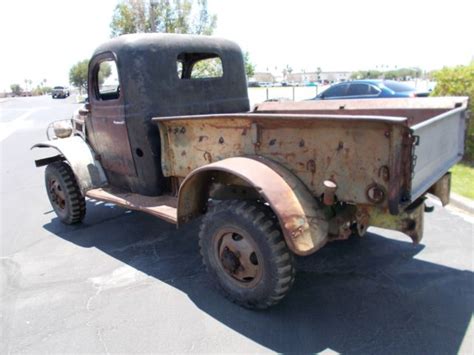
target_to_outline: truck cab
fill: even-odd
[[[100,161],[109,181],[113,185],[147,196],[159,195],[170,189],[170,180],[164,177],[161,168],[161,151],[160,134],[155,124],[151,122],[152,117],[244,112],[249,110],[246,79],[241,49],[231,41],[201,36],[188,36],[164,34],[149,34],[147,35],[126,35],[112,40],[97,48],[90,61],[88,81],[89,111],[86,118],[87,139],[95,153],[100,157]],[[110,67],[114,81],[110,86],[102,78],[104,68]]]

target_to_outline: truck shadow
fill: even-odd
[[[86,248],[94,247],[132,267],[143,272],[184,292],[197,307],[227,326],[263,346],[280,353],[320,352],[329,349],[342,353],[457,353],[467,330],[474,309],[473,292],[474,278],[472,272],[458,270],[413,258],[424,248],[371,233],[362,239],[332,243],[310,257],[297,258],[298,269],[297,280],[291,293],[280,305],[264,311],[251,311],[240,308],[221,297],[212,285],[201,263],[197,242],[198,220],[177,231],[173,225],[141,213],[124,213],[107,218],[104,206],[96,206],[88,201],[88,216],[82,225],[72,228],[61,224],[56,218],[43,227],[67,241]]]

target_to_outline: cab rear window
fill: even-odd
[[[206,79],[221,78],[224,73],[221,59],[217,54],[211,53],[181,53],[177,59],[177,74],[180,79]]]

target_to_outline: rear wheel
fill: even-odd
[[[78,223],[84,218],[86,210],[85,198],[83,197],[73,172],[69,165],[64,162],[55,162],[47,166],[45,170],[45,181],[46,189],[49,199],[54,210],[59,218],[63,223],[70,224]]]
[[[284,298],[289,291],[294,281],[295,271],[292,254],[287,247],[272,211],[265,205],[254,202],[227,200],[216,203],[208,212],[203,219],[200,231],[200,247],[203,260],[211,277],[216,283],[225,296],[234,302],[247,308],[265,308],[274,305]]]

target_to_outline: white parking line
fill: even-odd
[[[18,129],[21,123],[24,122],[30,115],[43,108],[32,108],[34,109],[30,109],[26,112],[10,122],[0,123],[0,142],[6,139],[7,138]]]

